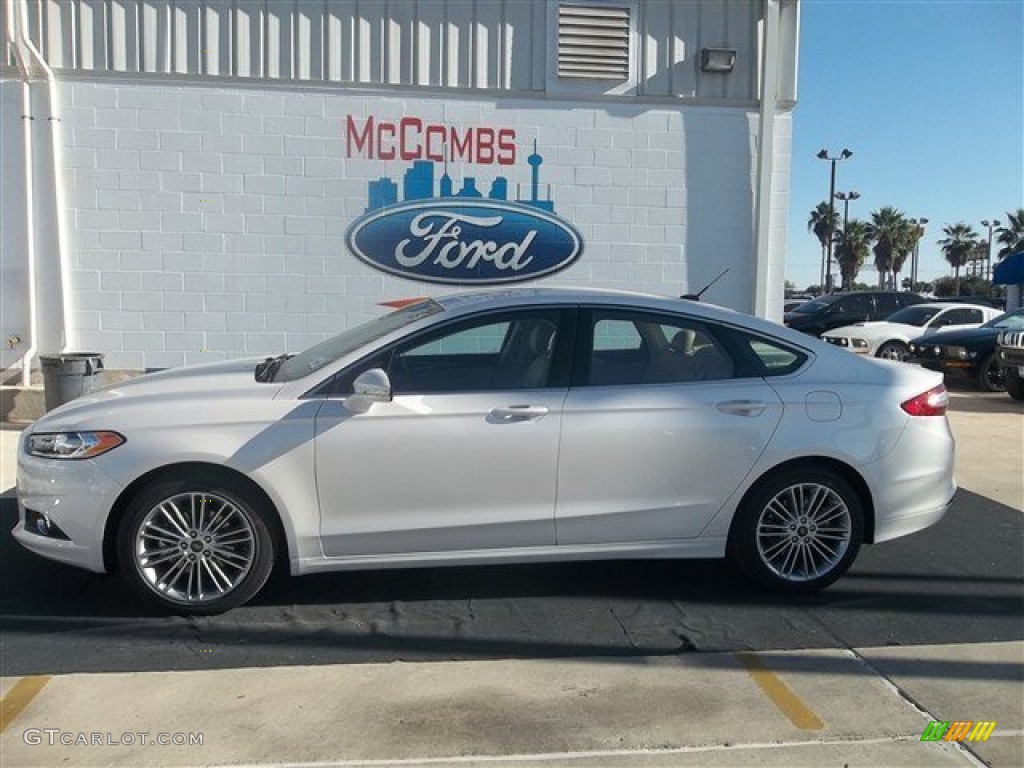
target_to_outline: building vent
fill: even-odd
[[[628,8],[596,5],[560,4],[559,8],[558,27],[558,76],[565,78],[576,78],[614,80],[626,80],[629,76],[629,45],[630,17]]]

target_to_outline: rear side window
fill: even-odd
[[[754,356],[761,368],[761,375],[767,377],[787,375],[796,371],[803,366],[807,358],[806,354],[776,341],[734,330],[730,334],[736,339],[736,343],[740,344]]]

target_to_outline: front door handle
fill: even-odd
[[[494,423],[508,423],[526,421],[535,421],[539,420],[549,413],[549,408],[542,406],[518,405],[510,405],[508,406],[495,408],[490,412],[488,420]]]
[[[761,401],[747,400],[733,400],[729,401],[724,401],[716,404],[716,409],[723,413],[742,416],[755,417],[760,416],[767,408],[767,404]]]

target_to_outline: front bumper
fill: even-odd
[[[42,459],[27,455],[19,443],[17,477],[18,523],[12,531],[14,538],[27,549],[46,558],[101,573],[106,571],[103,555],[103,535],[109,512],[123,488],[98,466],[96,460],[66,460]],[[45,517],[60,529],[67,539],[42,535],[26,527],[26,510],[32,510]]]

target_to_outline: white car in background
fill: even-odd
[[[1001,314],[999,310],[987,306],[949,302],[935,302],[918,304],[902,309],[882,321],[862,322],[830,330],[821,336],[825,341],[857,353],[891,360],[906,361],[909,357],[909,341],[935,331],[977,327]]]

